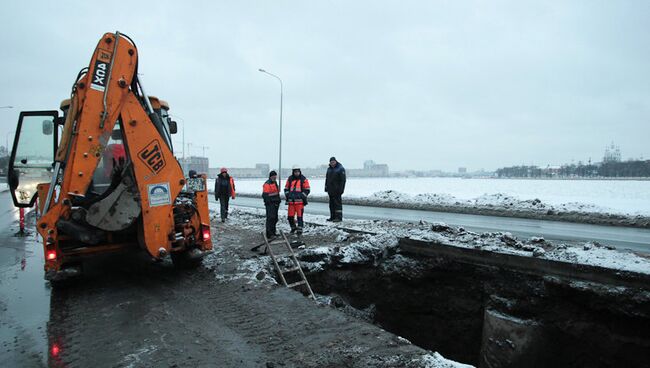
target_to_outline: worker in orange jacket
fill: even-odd
[[[215,196],[215,200],[220,201],[220,213],[221,221],[225,223],[225,220],[228,216],[228,210],[229,202],[230,198],[235,199],[236,195],[234,180],[231,176],[229,176],[227,168],[223,167],[220,172],[215,182],[215,188],[214,192]]]
[[[307,205],[307,197],[310,192],[310,185],[308,179],[302,175],[300,167],[295,165],[292,170],[292,175],[287,179],[284,190],[285,196],[288,206],[288,220],[291,227],[291,233],[295,233],[302,234],[303,227],[304,225],[303,220],[304,206]],[[296,221],[295,217],[297,217],[297,226]]]
[[[263,191],[262,196],[264,201],[266,212],[266,234],[267,238],[272,238],[277,236],[276,227],[278,220],[278,213],[281,202],[279,187],[277,180],[277,174],[274,170],[269,173],[269,178],[263,185]]]

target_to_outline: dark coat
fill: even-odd
[[[220,174],[215,181],[215,188],[214,192],[217,199],[222,196],[232,197],[234,200],[235,194],[235,189],[234,182],[233,178],[226,174],[225,177]]]
[[[334,195],[343,194],[345,189],[346,181],[346,176],[345,169],[341,163],[337,162],[336,167],[328,167],[326,175],[325,187],[325,191],[329,193]]]
[[[263,193],[262,195],[265,205],[280,205],[281,201],[279,188],[278,183],[270,179],[264,183],[263,188]]]

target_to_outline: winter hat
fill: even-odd
[[[277,172],[273,170],[273,172],[272,170],[269,174],[269,177],[276,176],[277,174]]]
[[[337,161],[335,157],[333,155],[329,160],[330,162],[333,161]]]
[[[220,169],[220,173],[226,173],[228,172],[227,168],[223,167]]]

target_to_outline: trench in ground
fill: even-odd
[[[333,305],[355,313],[388,331],[403,337],[420,347],[439,352],[447,358],[481,367],[647,367],[650,354],[650,299],[648,290],[609,286],[553,277],[524,274],[512,269],[459,262],[450,257],[421,257],[396,254],[371,265],[359,265],[327,269],[307,276],[315,293],[333,296]]]

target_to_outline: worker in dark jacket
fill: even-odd
[[[297,232],[299,236],[301,234],[304,226],[303,220],[304,206],[307,205],[307,197],[310,192],[310,185],[308,179],[302,175],[301,170],[299,166],[294,166],[292,170],[292,175],[287,179],[284,190],[285,197],[288,205],[288,220],[291,227],[291,233]],[[297,217],[297,226],[296,221],[295,217]]]
[[[279,187],[277,181],[277,174],[274,170],[269,173],[269,178],[263,185],[263,191],[262,195],[266,211],[266,234],[267,238],[277,237],[276,228],[278,220],[278,213],[281,202]]]
[[[326,175],[325,188],[325,192],[328,192],[329,198],[330,218],[326,221],[341,222],[343,215],[342,208],[342,194],[344,193],[346,181],[346,175],[344,167],[337,161],[335,157],[331,157],[330,160]]]
[[[235,199],[236,194],[235,190],[235,186],[233,178],[229,176],[227,169],[225,167],[220,169],[220,173],[217,177],[215,184],[215,199],[220,202],[220,211],[221,221],[224,222],[228,215],[228,207],[230,198]]]

